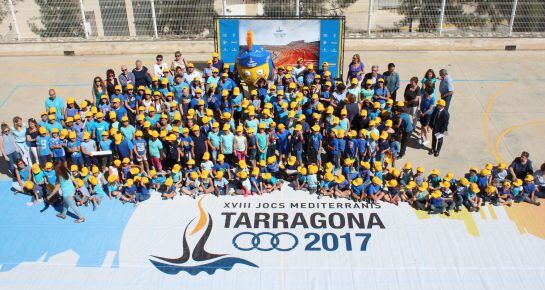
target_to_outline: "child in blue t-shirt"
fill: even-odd
[[[64,143],[64,142],[59,136],[59,132],[55,127],[52,131],[52,136],[50,144],[53,151],[53,160],[56,162],[64,162],[66,161],[64,148],[63,149]]]
[[[224,173],[221,171],[217,171],[214,177],[213,184],[214,182],[215,192],[216,196],[223,195],[227,195],[228,192],[229,194],[229,183],[226,178],[225,180]]]
[[[298,168],[298,172],[297,176],[295,180],[295,189],[298,190],[306,189],[307,187],[307,169],[303,166],[302,166]]]
[[[39,135],[36,140],[38,153],[39,162],[43,167],[47,162],[51,161],[52,154],[51,147],[51,138],[47,135],[47,131],[44,127],[40,127],[39,130]]]

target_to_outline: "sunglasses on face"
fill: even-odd
[[[122,71],[127,71],[129,69],[122,69]]]

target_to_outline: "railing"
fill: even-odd
[[[97,40],[189,39],[207,39],[213,37],[213,17],[220,15],[236,15],[273,17],[322,16],[345,15],[347,37],[370,38],[466,37],[545,37],[545,1],[541,0],[473,0],[296,0],[209,0],[205,1],[173,0],[0,0],[0,42],[27,41]]]

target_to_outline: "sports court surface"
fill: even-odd
[[[230,197],[223,199],[204,197],[200,211],[195,200],[185,196],[166,203],[155,197],[138,207],[108,202],[93,214],[89,208],[83,210],[88,222],[78,225],[57,219],[51,209],[40,213],[41,206],[26,207],[27,197],[12,195],[4,164],[0,194],[0,289],[233,289],[343,289],[388,288],[478,288],[510,289],[514,288],[545,289],[545,271],[541,263],[545,260],[545,208],[525,204],[510,208],[486,206],[479,214],[463,211],[448,218],[418,214],[405,203],[398,208],[388,205],[375,209],[362,209],[367,222],[372,212],[378,213],[385,228],[373,227],[364,232],[373,234],[364,251],[360,251],[360,241],[352,240],[354,252],[341,259],[327,251],[307,252],[301,246],[289,251],[245,251],[232,246],[231,238],[237,233],[232,224],[227,226],[224,212],[235,212],[234,219],[243,209],[226,208],[225,202],[249,202],[249,213],[265,211],[259,206],[285,203],[287,214],[309,211],[299,206],[332,202],[333,208],[315,211],[347,213],[347,209],[338,205],[341,201],[327,198],[319,200],[286,187],[282,192],[259,198]],[[509,162],[523,151],[528,151],[535,168],[545,161],[545,99],[542,95],[545,81],[545,55],[542,51],[430,52],[368,52],[358,51],[367,67],[378,63],[381,73],[389,62],[394,62],[402,80],[401,91],[411,76],[422,77],[427,68],[447,68],[456,85],[452,102],[449,135],[439,158],[429,157],[427,150],[411,148],[397,166],[409,161],[416,165],[462,174],[471,166],[481,167],[486,163]],[[55,88],[59,97],[90,98],[92,77],[103,76],[109,67],[118,71],[122,63],[131,67],[138,57],[150,68],[156,55],[116,55],[111,56],[39,57],[1,57],[5,78],[0,99],[0,115],[3,122],[10,123],[13,116],[37,117],[43,109],[48,88]],[[155,256],[174,258],[182,255],[182,239],[187,225],[188,236],[213,229],[205,249],[212,253],[228,254],[231,260],[225,259],[221,266],[204,266],[193,272],[186,269],[157,266]],[[197,62],[206,60],[209,56],[185,54],[187,59]],[[326,230],[342,236],[344,230],[309,229],[322,235]],[[196,222],[203,219],[203,212],[209,213],[206,230]],[[161,52],[169,62],[172,52]],[[296,227],[295,232],[304,234],[307,230]],[[346,52],[345,59],[350,59],[353,52]],[[217,269],[214,274],[208,273],[211,268]]]

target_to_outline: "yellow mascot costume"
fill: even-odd
[[[240,77],[250,88],[254,88],[257,81],[262,78],[267,80],[272,78],[273,70],[273,64],[270,53],[261,46],[253,44],[253,31],[247,31],[247,45],[240,49],[235,61],[235,67]]]

